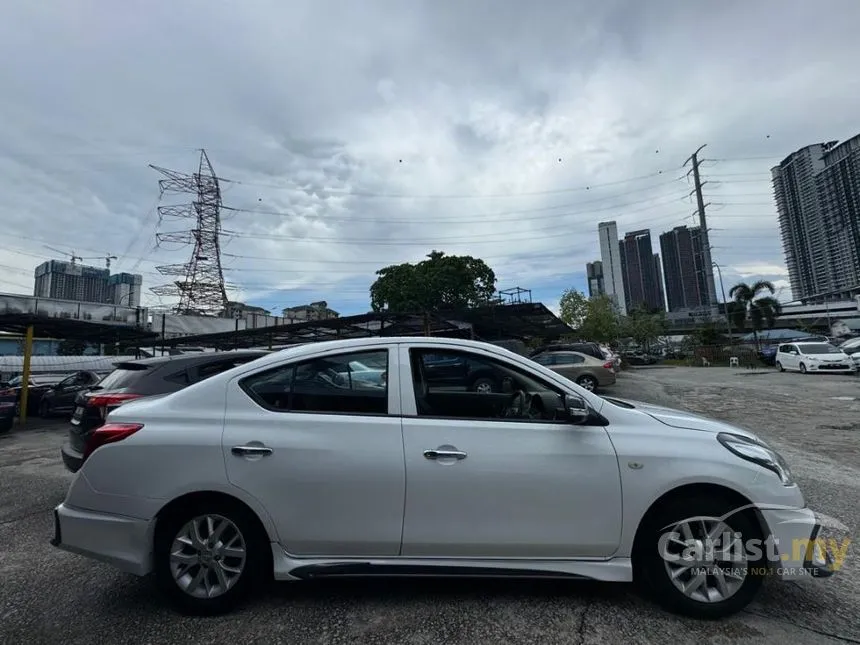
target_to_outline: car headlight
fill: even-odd
[[[728,433],[720,433],[717,437],[722,445],[734,454],[743,459],[760,465],[774,472],[780,479],[783,485],[788,486],[792,485],[794,481],[787,463],[780,454],[761,441],[754,440],[744,436]]]

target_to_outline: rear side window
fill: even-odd
[[[240,381],[240,387],[256,402],[267,409],[287,412],[367,414],[388,414],[388,390],[387,386],[388,350],[375,350],[319,358],[283,366],[247,377]]]
[[[575,364],[579,364],[584,363],[585,360],[583,356],[579,354],[570,352],[571,353],[566,352],[559,354],[556,360],[556,364],[564,365]]]

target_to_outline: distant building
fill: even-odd
[[[109,303],[109,289],[108,280],[110,276],[109,270],[64,261],[50,260],[37,266],[34,272],[34,296],[45,298],[52,298],[97,303]]]
[[[672,312],[697,310],[709,307],[707,276],[704,265],[706,261],[703,251],[703,240],[700,227],[679,226],[660,235],[660,242],[665,289],[668,311]]]
[[[108,276],[107,301],[119,306],[136,307],[140,307],[140,302],[142,286],[142,276],[138,274],[121,273]]]
[[[664,284],[663,271],[662,271],[660,255],[655,253],[654,256],[654,266],[656,271],[660,305],[661,309],[665,311],[665,297]]]
[[[596,261],[586,264],[586,269],[588,285],[588,293],[590,299],[606,293],[604,282],[603,266],[601,261]]]
[[[628,312],[637,308],[644,307],[650,310],[665,310],[659,278],[649,230],[644,229],[626,233],[624,238],[618,242],[619,253],[621,261],[626,307]]]
[[[142,284],[142,276],[138,274],[120,273],[112,276],[108,270],[65,261],[51,260],[38,265],[34,271],[34,297],[47,298],[93,303],[112,304],[128,307],[139,307]]]
[[[228,301],[224,314],[225,317],[230,318],[244,318],[250,315],[261,316],[269,316],[271,315],[270,311],[262,307],[248,305],[242,302]]]
[[[326,301],[319,301],[305,305],[283,308],[282,313],[283,317],[298,322],[313,320],[323,320],[327,319],[338,318],[340,314],[332,309],[329,308]]]
[[[799,300],[822,294],[847,297],[860,285],[860,134],[837,145],[836,141],[809,145],[791,154],[771,170],[775,200],[779,216],[780,230],[793,296]]]
[[[627,311],[622,262],[620,251],[617,226],[615,220],[598,223],[598,233],[601,255],[601,264],[603,272],[604,292],[611,298],[619,315],[626,315]]]

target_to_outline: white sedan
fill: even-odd
[[[153,572],[161,589],[182,612],[213,613],[229,610],[269,579],[294,580],[331,576],[380,574],[546,576],[625,582],[639,579],[667,609],[699,617],[722,617],[746,607],[769,572],[784,577],[832,574],[831,555],[817,548],[798,548],[819,537],[819,526],[781,456],[750,432],[684,412],[597,396],[530,360],[493,345],[454,339],[378,338],[304,344],[250,362],[162,398],[137,400],[115,409],[90,440],[87,459],[55,513],[54,546],[100,560],[139,576]],[[495,374],[501,391],[476,392],[452,378],[427,378],[425,359],[441,357]],[[351,378],[352,360],[384,370],[384,380]]]

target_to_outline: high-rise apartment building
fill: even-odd
[[[142,281],[142,275],[122,273],[111,276],[109,270],[65,261],[51,260],[38,265],[34,272],[34,297],[70,300],[84,302],[113,304],[131,307],[139,307]]]
[[[72,300],[85,302],[102,303],[107,302],[109,270],[64,261],[50,260],[37,266],[34,272],[34,296],[39,297]]]
[[[794,297],[800,299],[826,294],[849,296],[860,286],[860,134],[839,144],[835,141],[807,146],[791,154],[772,170],[774,195],[778,211],[783,247]]]
[[[860,133],[836,146],[828,147],[823,156],[824,167],[817,176],[817,188],[827,250],[825,272],[829,277],[829,291],[846,291],[845,296],[853,295],[860,284]]]
[[[661,310],[665,311],[666,305],[665,301],[664,282],[663,273],[661,263],[660,254],[654,254],[654,264],[657,280],[658,291],[660,306]]]
[[[118,273],[108,277],[108,285],[107,302],[121,306],[134,307],[139,307],[142,285],[142,276],[138,274]]]
[[[795,299],[831,290],[827,268],[827,240],[820,205],[816,177],[825,168],[824,153],[831,144],[821,143],[807,146],[791,154],[771,170],[775,200],[779,216],[780,231],[792,290]]]
[[[665,310],[655,256],[653,252],[650,231],[644,229],[626,233],[624,239],[618,242],[621,261],[627,311],[642,307],[652,310]]]
[[[661,253],[668,311],[673,312],[705,308],[709,306],[707,276],[705,264],[706,260],[703,250],[703,238],[700,227],[679,226],[660,235]]]
[[[588,293],[590,299],[606,293],[604,281],[603,266],[601,261],[596,261],[586,264],[586,272],[588,284]]]
[[[627,311],[623,273],[617,226],[615,221],[608,221],[597,224],[601,255],[601,263],[604,277],[603,281],[605,293],[613,302],[619,315],[626,315]]]

